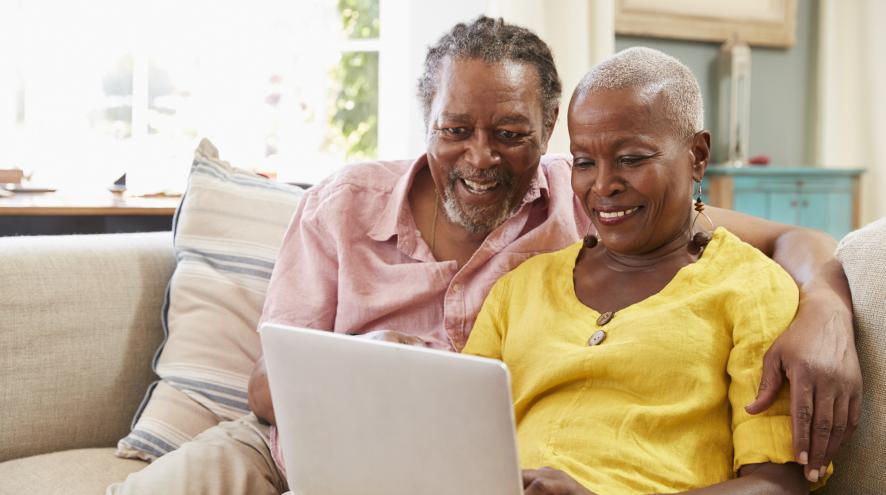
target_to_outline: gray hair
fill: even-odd
[[[425,60],[423,75],[419,78],[418,95],[423,105],[425,125],[428,124],[431,106],[439,83],[439,73],[444,61],[448,58],[459,59],[478,59],[488,63],[510,61],[528,64],[534,67],[538,74],[540,95],[545,125],[552,126],[554,122],[554,114],[560,99],[562,88],[551,51],[547,44],[528,29],[507,23],[501,18],[495,19],[484,16],[480,16],[469,24],[461,23],[457,24],[439,39],[436,45],[429,47]]]
[[[697,81],[688,67],[672,56],[647,47],[634,47],[616,53],[597,65],[585,75],[575,90],[575,98],[597,91],[630,88],[643,88],[663,96],[667,117],[673,121],[678,132],[685,137],[691,136],[704,128],[703,98]]]

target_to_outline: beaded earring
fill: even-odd
[[[594,248],[598,244],[599,240],[596,236],[590,233],[591,225],[589,225],[588,230],[586,234],[583,239],[583,247],[589,249]]]
[[[705,204],[702,200],[702,183],[698,180],[698,188],[695,195],[694,202],[694,209],[696,212],[690,227],[690,233],[692,232],[695,224],[699,216],[703,216],[714,231],[715,227],[708,215],[704,213]],[[701,252],[711,240],[711,233],[700,231],[692,235],[689,245],[690,250],[694,252]]]

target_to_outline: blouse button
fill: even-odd
[[[588,341],[588,346],[595,346],[601,343],[606,337],[606,332],[602,330],[599,330],[593,334]]]
[[[614,313],[610,311],[611,312],[606,312],[600,315],[596,321],[597,326],[603,326],[605,325],[613,319]]]

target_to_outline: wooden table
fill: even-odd
[[[50,193],[17,193],[12,197],[0,198],[0,236],[17,235],[46,235],[84,233],[108,233],[170,230],[172,217],[180,201],[180,197],[138,197],[104,191],[59,191]]]

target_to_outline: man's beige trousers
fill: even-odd
[[[131,474],[124,482],[111,485],[107,491],[107,495],[139,495],[154,494],[175,495],[223,494],[278,495],[287,491],[286,481],[272,459],[268,445],[268,426],[262,425],[254,415],[250,414],[235,421],[224,422],[202,433],[176,450],[158,459],[139,472]]]

